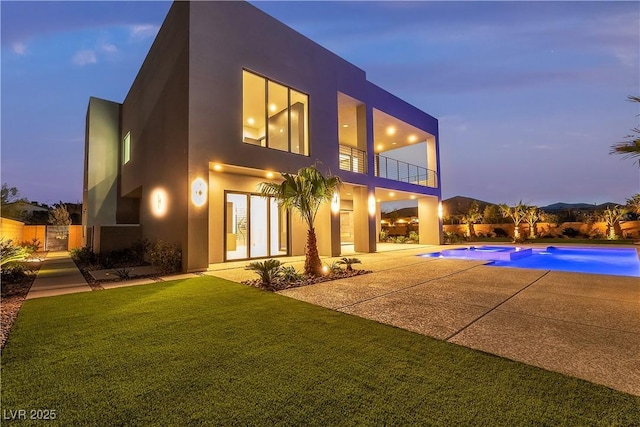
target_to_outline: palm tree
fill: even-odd
[[[471,205],[469,209],[466,214],[463,214],[461,218],[461,222],[467,225],[467,233],[468,237],[473,237],[477,234],[475,234],[474,224],[482,220],[482,214],[480,214],[479,209],[478,203],[474,201]]]
[[[315,218],[319,208],[324,202],[330,201],[343,182],[336,176],[323,176],[314,165],[302,168],[295,174],[282,173],[283,183],[263,182],[259,184],[259,190],[263,196],[274,197],[282,208],[296,210],[307,224],[308,228],[305,252],[305,260],[304,273],[313,276],[318,276],[322,274],[322,266],[317,247],[317,239],[314,227]]]
[[[627,203],[626,205],[630,212],[632,212],[638,215],[640,215],[640,194],[635,194],[632,198],[628,199],[627,198]]]
[[[525,217],[525,213],[527,206],[522,203],[520,200],[517,205],[512,208],[505,204],[499,204],[503,216],[510,218],[514,223],[515,226],[514,231],[514,241],[520,241],[519,225],[523,221]]]
[[[626,137],[627,141],[619,142],[611,146],[610,154],[622,154],[624,158],[635,157],[640,156],[640,128],[637,127],[632,129],[632,133]],[[634,96],[628,96],[628,100],[632,102],[636,102],[640,103],[640,97]]]
[[[616,230],[616,227],[619,227],[620,222],[628,212],[627,208],[616,205],[614,208],[607,207],[602,216],[602,220],[607,224],[608,230],[607,239],[611,240],[615,240],[619,237]]]
[[[529,239],[536,239],[536,223],[541,220],[543,216],[543,212],[539,210],[537,206],[527,206],[525,213],[525,220],[529,227]]]

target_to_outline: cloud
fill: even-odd
[[[26,51],[26,47],[24,43],[18,42],[17,42],[13,44],[12,48],[14,52],[15,53],[19,55],[25,55]]]
[[[94,50],[80,50],[73,56],[72,61],[75,65],[82,66],[89,64],[93,64],[97,63],[97,58]]]
[[[130,35],[130,40],[141,40],[155,37],[158,32],[160,27],[158,25],[148,24],[139,24],[137,25],[133,25],[129,27]]]
[[[104,42],[98,46],[98,49],[103,52],[107,54],[114,54],[118,53],[118,48],[113,44],[106,42]]]

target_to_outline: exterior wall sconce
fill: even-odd
[[[201,178],[196,178],[191,185],[191,197],[193,204],[197,207],[201,207],[206,203],[207,199],[207,185],[205,181]]]
[[[162,188],[156,188],[151,192],[150,201],[150,205],[152,214],[156,217],[160,218],[165,216],[168,210],[168,195],[166,191]]]
[[[376,203],[377,203],[375,198],[374,195],[370,195],[368,199],[368,211],[371,216],[375,215],[376,213]]]
[[[439,219],[442,220],[443,216],[443,209],[442,202],[439,202],[438,206],[438,210],[437,211]]]
[[[335,214],[339,213],[340,209],[340,196],[339,191],[336,190],[333,195],[331,202],[331,211]]]

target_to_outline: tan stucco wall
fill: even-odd
[[[0,217],[0,235],[5,241],[12,240],[13,244],[18,244],[24,240],[23,236],[23,232],[25,225],[23,222],[13,220],[6,218]]]

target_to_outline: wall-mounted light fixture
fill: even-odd
[[[168,195],[166,191],[162,188],[158,187],[151,192],[150,199],[150,206],[152,214],[156,217],[160,218],[165,216],[168,210]]]
[[[201,207],[206,203],[207,199],[207,185],[203,178],[196,178],[191,185],[191,197],[193,204],[197,207]]]
[[[368,211],[371,216],[375,215],[376,213],[376,200],[374,195],[373,194],[369,196],[368,201]]]
[[[442,202],[439,202],[438,207],[438,216],[441,221],[443,217],[443,209]]]
[[[331,211],[335,214],[339,213],[340,209],[340,195],[338,190],[336,190],[333,195],[331,202]]]

